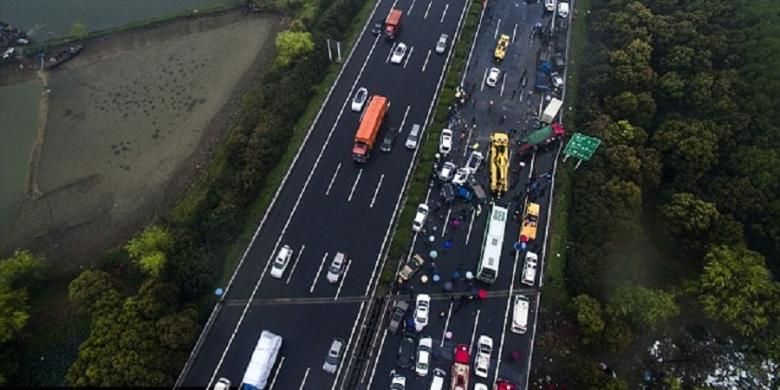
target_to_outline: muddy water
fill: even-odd
[[[37,113],[42,86],[38,79],[13,85],[0,87],[0,231],[2,226],[10,221],[24,197],[29,166],[30,152],[35,136]]]
[[[44,40],[68,35],[74,23],[82,23],[89,32],[119,26],[130,22],[163,16],[185,10],[217,4],[234,3],[234,0],[0,0],[0,19],[19,27],[30,34],[36,40]]]

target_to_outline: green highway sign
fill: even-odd
[[[574,133],[564,149],[564,154],[566,158],[572,156],[585,161],[590,159],[602,141],[597,138],[584,135],[580,133]]]

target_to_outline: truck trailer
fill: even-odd
[[[368,160],[370,153],[375,143],[387,111],[389,107],[389,99],[383,96],[377,95],[373,95],[370,99],[355,136],[352,152],[354,161],[360,163],[364,163]]]
[[[403,16],[403,11],[399,9],[393,8],[389,12],[385,22],[385,27],[384,31],[386,39],[390,40],[394,40],[398,34],[400,30]]]
[[[276,362],[279,351],[282,345],[283,338],[267,330],[263,330],[258,341],[245,372],[240,388],[244,390],[264,390],[272,369]]]
[[[545,108],[540,119],[541,122],[549,124],[553,123],[554,119],[558,114],[562,106],[562,101],[556,98],[552,98]]]
[[[554,123],[531,132],[523,137],[519,142],[518,157],[522,157],[527,153],[531,151],[535,151],[559,139],[562,139],[565,133],[564,128],[560,123]]]

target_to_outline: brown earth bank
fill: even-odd
[[[12,223],[0,227],[0,256],[6,256],[17,248],[29,248],[52,260],[54,272],[71,272],[91,263],[106,249],[122,244],[140,228],[171,208],[206,165],[213,150],[223,141],[243,94],[256,85],[262,72],[274,55],[274,38],[282,26],[282,17],[269,14],[247,14],[238,9],[229,11],[157,23],[140,29],[103,36],[83,41],[84,49],[78,56],[46,75],[49,91],[44,98],[42,120],[31,157],[31,170],[26,200],[20,204]],[[14,67],[0,71],[0,81],[20,81],[37,76],[35,72]]]

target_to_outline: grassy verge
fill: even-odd
[[[541,305],[557,310],[566,306],[570,300],[565,280],[565,267],[567,260],[568,224],[568,214],[571,197],[571,189],[574,172],[571,163],[567,166],[559,163],[558,169],[556,173],[556,186],[551,218],[550,241],[545,261],[545,280],[542,292],[544,299]],[[580,66],[583,60],[587,34],[587,13],[590,7],[590,0],[578,0],[575,4],[575,20],[571,25],[572,30],[570,35],[569,50],[567,61],[567,77],[566,106],[576,107],[576,103],[578,99],[578,85],[580,81]],[[565,121],[569,134],[573,133],[576,128],[574,123],[575,111],[565,111]]]
[[[450,106],[454,104],[454,96],[455,88],[459,86],[461,76],[466,67],[469,53],[476,31],[481,11],[481,2],[473,1],[466,15],[461,35],[458,41],[454,43],[453,54],[449,68],[446,74],[438,103],[434,110],[433,119],[429,125],[424,139],[420,148],[420,155],[408,187],[407,198],[398,221],[399,226],[410,226],[414,217],[416,206],[425,199],[432,171],[434,156],[437,152],[437,142],[441,130],[446,126],[447,114]],[[402,228],[396,230],[389,249],[389,258],[381,274],[379,285],[380,295],[391,284],[398,263],[408,249],[413,237],[411,229]]]
[[[249,212],[249,216],[238,239],[227,250],[221,278],[219,282],[219,286],[226,286],[237,264],[251,240],[263,215],[269,206],[277,189],[280,185],[296,154],[300,148],[307,133],[326,97],[331,86],[335,81],[341,68],[340,64],[334,64],[330,66],[324,80],[313,90],[314,94],[307,106],[305,113],[299,119],[294,128],[289,145],[279,162],[268,174],[264,187]],[[374,2],[365,2],[350,28],[347,38],[341,52],[348,53],[369,16],[374,6]],[[221,156],[222,160],[228,156]]]

